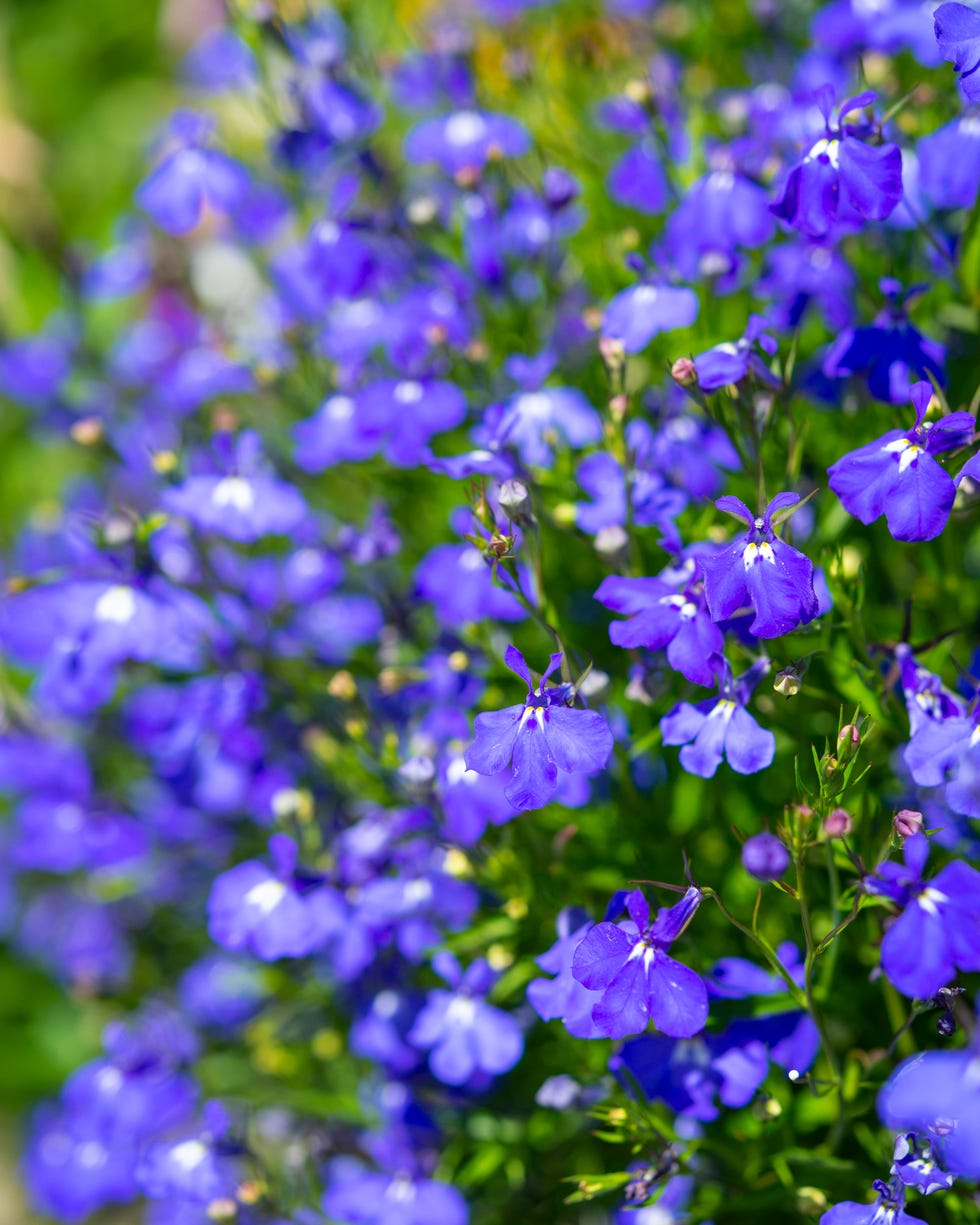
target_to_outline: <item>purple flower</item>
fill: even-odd
[[[716,502],[717,508],[744,519],[749,525],[749,531],[716,555],[701,555],[700,562],[705,582],[705,598],[713,620],[722,621],[731,617],[741,608],[749,607],[756,613],[748,631],[757,637],[776,638],[814,619],[819,613],[819,603],[814,588],[814,567],[807,557],[776,537],[772,523],[773,513],[799,503],[799,495],[784,491],[772,499],[761,517],[755,517],[737,497],[725,496]]]
[[[956,3],[944,3],[935,10],[934,16],[936,41],[942,58],[952,63],[955,71],[961,74],[960,83],[966,97],[972,102],[980,101],[980,23],[980,13],[964,4]]]
[[[724,637],[708,613],[704,600],[703,585],[692,556],[687,556],[686,563],[670,568],[655,578],[606,577],[594,597],[608,609],[631,616],[629,620],[613,622],[610,627],[610,638],[613,643],[626,649],[644,648],[666,651],[668,664],[693,683],[708,686],[714,685],[723,666]]]
[[[944,1171],[939,1165],[933,1153],[933,1147],[929,1140],[913,1131],[908,1131],[896,1136],[891,1174],[898,1177],[905,1186],[913,1186],[920,1194],[928,1195],[938,1190],[948,1190],[955,1180],[955,1176]]]
[[[569,686],[545,687],[546,680],[561,665],[562,653],[553,654],[537,688],[533,690],[531,676],[523,656],[512,644],[505,652],[504,663],[527,683],[528,691],[524,704],[478,715],[475,721],[476,738],[463,757],[467,768],[486,775],[497,775],[511,762],[514,777],[505,794],[517,809],[540,808],[549,801],[558,786],[558,772],[593,772],[604,768],[613,746],[613,735],[606,722],[598,712],[574,709],[567,705]]]
[[[757,349],[771,357],[777,350],[777,342],[764,331],[767,322],[762,316],[751,315],[744,336],[737,342],[720,344],[695,357],[695,368],[699,385],[702,391],[709,392],[740,381],[751,373],[759,382],[778,388],[779,382],[769,370]]]
[[[439,621],[447,628],[454,629],[464,624],[492,620],[513,622],[525,619],[526,613],[513,594],[494,583],[491,568],[482,552],[471,544],[443,544],[435,547],[420,562],[415,573],[416,589],[421,599],[431,602]]]
[[[573,955],[572,974],[586,989],[603,993],[591,1012],[596,1027],[608,1037],[619,1038],[643,1032],[651,1019],[661,1034],[686,1039],[702,1031],[707,1019],[708,1005],[705,983],[696,973],[669,956],[667,951],[690,921],[701,902],[701,892],[692,886],[675,906],[660,911],[651,924],[648,905],[642,892],[636,889],[625,897],[629,920],[617,925],[611,922],[598,923],[588,931]]]
[[[980,1048],[975,1037],[970,1046],[961,1050],[926,1051],[907,1059],[892,1074],[878,1096],[878,1113],[887,1127],[903,1131],[912,1129],[931,1141],[945,1168],[954,1174],[972,1179],[980,1178]]]
[[[905,1190],[903,1185],[897,1181],[887,1184],[877,1179],[872,1185],[878,1196],[874,1204],[865,1204],[849,1201],[836,1204],[821,1216],[819,1225],[915,1225],[920,1218],[913,1217],[904,1211]]]
[[[323,1197],[323,1209],[330,1219],[348,1225],[466,1225],[469,1215],[465,1200],[455,1187],[429,1179],[408,1170],[396,1170],[384,1173],[368,1170],[353,1158],[337,1158],[329,1164],[329,1186]]]
[[[171,138],[178,146],[167,154],[141,185],[136,194],[137,202],[152,218],[160,228],[176,235],[193,230],[200,220],[205,204],[219,212],[230,213],[242,202],[249,188],[249,179],[245,170],[228,156],[203,145],[213,125],[204,116],[182,113],[174,118],[171,125]]]
[[[936,208],[970,208],[976,199],[980,186],[980,116],[972,114],[957,118],[921,139],[917,144],[921,189]]]
[[[885,514],[890,533],[895,539],[908,542],[933,539],[944,530],[957,493],[954,480],[932,456],[936,453],[956,447],[973,435],[975,419],[967,412],[957,412],[930,423],[923,423],[933,392],[932,384],[921,380],[911,388],[911,398],[916,410],[916,425],[906,433],[894,430],[842,457],[828,471],[830,485],[848,512],[866,525]]]
[[[344,924],[343,907],[339,897],[323,885],[301,894],[294,871],[297,854],[295,844],[286,835],[274,835],[269,841],[269,848],[277,867],[273,873],[257,860],[246,861],[219,875],[214,881],[208,903],[209,933],[216,942],[231,951],[247,950],[261,960],[272,961],[287,957],[303,957],[322,947]]]
[[[581,391],[575,388],[546,387],[520,393],[507,402],[496,432],[497,438],[516,447],[524,463],[533,467],[549,467],[554,457],[553,444],[558,437],[574,448],[580,448],[599,442],[602,437],[602,425],[598,414]]]
[[[688,288],[648,284],[640,284],[622,291],[613,297],[604,313],[601,332],[603,337],[619,342],[627,353],[641,352],[655,335],[692,325],[698,317],[699,303],[696,293]]]
[[[719,696],[696,705],[681,702],[660,720],[664,745],[681,745],[680,764],[687,772],[705,778],[713,777],[724,756],[732,770],[742,774],[751,774],[767,768],[772,762],[775,751],[775,738],[772,732],[760,727],[744,707],[752,691],[769,666],[769,660],[761,660],[734,682],[727,669],[721,680]]]
[[[655,151],[647,141],[641,141],[620,157],[610,171],[607,182],[608,191],[611,198],[618,203],[646,214],[658,214],[664,211],[669,199],[667,179]]]
[[[822,373],[831,379],[858,373],[866,373],[869,393],[882,401],[900,404],[910,401],[913,380],[934,377],[941,386],[945,384],[945,348],[913,327],[907,318],[907,302],[923,290],[921,285],[905,290],[893,278],[884,278],[878,285],[886,299],[886,307],[869,326],[844,329],[830,346],[823,360]]]
[[[589,990],[574,976],[573,965],[575,953],[594,923],[579,913],[567,908],[559,914],[557,922],[558,940],[547,952],[535,959],[539,967],[547,973],[556,976],[550,979],[536,978],[528,985],[527,994],[528,1001],[543,1020],[560,1019],[569,1033],[576,1037],[587,1039],[603,1037],[604,1033],[593,1020],[593,1010],[601,1001],[602,991]]]
[[[957,814],[980,819],[980,724],[975,714],[971,717],[955,715],[951,717],[927,719],[915,730],[903,753],[903,759],[914,781],[921,787],[939,787],[945,785],[945,803]]]
[[[483,958],[473,962],[464,974],[456,958],[448,952],[440,952],[433,958],[432,967],[452,990],[433,989],[408,1035],[408,1041],[420,1049],[429,1051],[429,1066],[434,1076],[445,1084],[462,1086],[477,1075],[496,1076],[511,1069],[520,1060],[524,1045],[520,1027],[512,1016],[486,1003],[484,997],[497,977]]]
[[[825,116],[825,134],[813,144],[803,160],[790,171],[780,198],[770,206],[773,213],[804,234],[813,238],[825,238],[837,222],[858,218],[884,220],[892,213],[902,196],[902,158],[898,146],[890,142],[878,145],[867,144],[862,138],[868,125],[844,124],[845,116],[870,105],[875,99],[875,94],[867,92],[842,102],[836,127],[830,123],[830,98],[823,92],[820,99]]]
[[[782,840],[770,833],[760,833],[747,839],[742,848],[741,855],[742,865],[749,874],[761,881],[769,881],[776,880],[784,874],[790,863],[790,854]]]
[[[481,171],[492,156],[519,157],[530,149],[530,137],[524,125],[509,116],[474,110],[461,110],[445,116],[424,120],[413,128],[404,139],[405,158],[412,163],[435,162],[448,174]]]
[[[886,861],[864,884],[869,893],[886,896],[903,909],[885,933],[881,948],[881,968],[899,991],[913,998],[930,999],[960,971],[980,971],[980,872],[959,860],[950,863],[928,882],[922,876],[929,852],[929,841],[923,833],[904,839],[904,865]]]

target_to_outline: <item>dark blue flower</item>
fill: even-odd
[[[701,892],[692,886],[675,906],[660,911],[651,924],[648,904],[641,891],[635,890],[625,897],[629,920],[619,924],[604,922],[591,927],[575,951],[572,963],[572,975],[586,988],[603,994],[592,1010],[592,1019],[598,1029],[608,1037],[619,1038],[643,1032],[651,1019],[661,1034],[686,1039],[702,1031],[707,1019],[708,1003],[705,983],[696,973],[669,956],[667,950],[687,926],[701,902]]]
[[[857,218],[884,220],[894,210],[902,196],[902,158],[898,146],[891,142],[875,145],[864,142],[861,126],[843,123],[846,116],[871,104],[877,95],[867,92],[841,103],[837,125],[830,124],[829,99],[824,95],[820,99],[825,109],[825,134],[812,145],[803,160],[791,169],[779,199],[770,206],[774,214],[809,237],[824,238],[838,222]]]
[[[550,800],[558,785],[558,772],[593,772],[603,768],[613,747],[613,737],[609,726],[598,712],[571,708],[567,704],[568,690],[567,686],[545,687],[546,679],[560,666],[562,654],[553,654],[537,688],[532,688],[531,676],[521,653],[509,645],[504,656],[506,665],[526,682],[529,690],[524,704],[478,715],[475,721],[476,738],[463,757],[467,768],[488,775],[497,775],[511,762],[513,769],[513,780],[507,790],[507,797],[517,809],[539,808]]]
[[[858,373],[866,373],[868,389],[874,397],[887,402],[900,404],[910,401],[913,381],[934,377],[941,386],[945,384],[945,347],[920,332],[908,321],[907,302],[923,289],[919,285],[906,290],[893,278],[884,278],[878,285],[886,299],[886,307],[869,326],[844,329],[830,346],[823,360],[822,371],[827,377],[838,378]]]
[[[739,499],[728,495],[715,502],[718,508],[749,523],[749,531],[716,555],[702,554],[699,559],[705,582],[705,598],[713,620],[725,621],[747,606],[756,613],[748,631],[757,637],[774,638],[787,633],[800,624],[806,624],[819,615],[819,603],[814,588],[814,567],[807,557],[775,536],[772,520],[774,514],[799,502],[799,495],[785,491],[772,499],[761,516],[755,517]]]
[[[929,1195],[938,1190],[948,1190],[955,1180],[955,1176],[944,1171],[935,1158],[931,1141],[913,1131],[907,1131],[896,1137],[893,1155],[892,1174],[900,1179],[903,1184],[915,1188],[920,1194]]]
[[[894,430],[842,457],[828,470],[829,484],[850,514],[867,525],[884,513],[890,533],[900,541],[921,541],[935,538],[944,530],[957,491],[953,479],[932,455],[952,448],[971,438],[975,427],[974,417],[964,412],[957,412],[929,423],[923,422],[933,394],[932,384],[922,381],[911,387],[911,398],[916,410],[916,425],[906,433]]]

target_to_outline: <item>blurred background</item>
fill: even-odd
[[[204,26],[221,14],[212,0],[87,0],[4,0],[0,5],[0,335],[20,334],[38,327],[58,305],[60,284],[70,279],[69,248],[104,245],[140,176],[146,139],[174,102],[173,66]],[[97,1049],[101,1021],[80,1010],[44,976],[17,964],[0,948],[0,1208],[0,1225],[30,1225],[37,1220],[26,1208],[16,1172],[17,1130],[24,1110],[40,1096],[55,1091],[70,1069]],[[18,521],[55,496],[67,461],[46,449],[42,458],[19,427],[0,412],[0,451],[4,456],[4,479],[0,493],[0,536],[9,541]],[[119,1214],[104,1219],[118,1225],[134,1218]]]

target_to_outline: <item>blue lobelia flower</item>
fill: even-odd
[[[604,767],[612,750],[613,736],[607,723],[598,712],[574,709],[567,705],[571,687],[561,686],[545,687],[546,679],[561,665],[562,653],[553,654],[537,688],[533,690],[531,676],[522,654],[512,645],[507,648],[504,658],[506,666],[527,682],[528,694],[523,704],[477,715],[475,722],[476,738],[464,755],[466,767],[480,774],[497,775],[511,762],[514,777],[505,794],[517,809],[541,808],[553,796],[558,784],[558,772],[594,772]]]
[[[870,105],[877,97],[872,91],[844,100],[840,107],[836,126],[830,120],[831,88],[826,86],[817,99],[825,117],[825,134],[813,144],[803,160],[791,169],[779,199],[770,205],[773,213],[807,236],[820,239],[830,233],[837,222],[864,219],[883,220],[891,214],[902,197],[902,158],[898,146],[890,142],[879,144],[866,143],[864,137],[877,135],[869,124],[844,124],[845,117]]]
[[[960,73],[960,84],[966,97],[973,103],[980,100],[980,13],[962,3],[943,3],[934,12],[935,33],[940,53],[944,59],[952,63],[955,71]]]
[[[511,1015],[486,1003],[484,997],[497,977],[483,958],[473,962],[464,973],[455,957],[447,952],[439,952],[432,960],[432,967],[447,983],[452,990],[432,989],[408,1036],[408,1041],[419,1049],[429,1050],[429,1066],[434,1076],[444,1084],[463,1085],[475,1077],[496,1076],[513,1068],[523,1055],[523,1037],[518,1023]]]
[[[744,707],[758,682],[769,668],[769,660],[759,661],[740,677],[733,680],[727,666],[722,676],[718,697],[694,705],[682,701],[660,720],[664,745],[681,745],[680,764],[687,772],[703,778],[713,777],[724,756],[733,770],[742,774],[751,774],[767,768],[774,758],[775,738],[771,731],[761,728]]]
[[[183,112],[173,117],[170,127],[171,149],[140,186],[136,195],[137,202],[163,230],[176,234],[183,234],[193,229],[200,221],[205,204],[220,212],[232,212],[242,202],[249,188],[249,178],[244,168],[225,154],[207,147],[205,142],[211,133],[213,122],[205,115]]]
[[[876,1179],[872,1187],[878,1194],[876,1201],[870,1205],[849,1201],[836,1204],[821,1216],[819,1225],[914,1225],[920,1218],[913,1217],[904,1211],[905,1190],[904,1185],[897,1181],[888,1184]]]
[[[527,129],[516,119],[500,114],[464,109],[443,116],[423,120],[408,133],[404,143],[405,158],[410,163],[436,162],[447,174],[455,175],[466,172],[480,172],[492,157],[519,157],[529,150],[531,142]]]
[[[972,1042],[966,1049],[923,1052],[905,1060],[892,1074],[881,1090],[878,1099],[878,1113],[885,1125],[896,1130],[911,1129],[930,1140],[944,1167],[954,1174],[974,1179],[980,1177],[980,1047],[976,1033]]]
[[[881,968],[896,988],[909,997],[929,1000],[960,971],[980,971],[980,872],[961,861],[953,861],[928,882],[922,878],[929,851],[929,840],[920,833],[904,839],[904,865],[886,861],[865,883],[867,892],[885,896],[903,908],[884,936],[881,948]]]
[[[928,1195],[938,1190],[948,1190],[955,1180],[955,1176],[943,1170],[937,1162],[931,1141],[913,1131],[907,1131],[896,1137],[893,1155],[892,1174],[900,1179],[905,1186],[913,1186],[920,1194]]]
[[[395,1168],[383,1173],[368,1169],[353,1157],[334,1158],[328,1168],[329,1183],[323,1198],[323,1208],[331,1220],[351,1225],[465,1225],[470,1217],[462,1194],[453,1186],[424,1177],[418,1170]]]
[[[892,403],[905,403],[910,399],[913,380],[934,377],[941,386],[945,384],[945,347],[920,332],[908,321],[907,307],[910,300],[922,292],[924,286],[918,285],[905,290],[895,278],[883,278],[878,284],[887,304],[870,325],[843,330],[827,351],[822,364],[822,373],[829,378],[838,378],[858,373],[866,374],[868,390],[875,398]]]
[[[598,1029],[609,1038],[620,1038],[643,1032],[651,1019],[660,1032],[671,1037],[689,1038],[703,1030],[708,1014],[707,990],[700,976],[668,955],[667,950],[687,926],[700,904],[702,893],[693,885],[674,906],[660,911],[651,924],[648,904],[641,890],[632,891],[625,898],[629,919],[621,924],[601,922],[590,929],[576,950],[571,964],[574,977],[588,990],[603,992],[592,1011],[592,1019]]]
[[[972,716],[956,715],[952,717],[927,719],[917,727],[903,753],[904,760],[914,781],[921,787],[945,787],[944,796],[946,804],[957,814],[980,819],[980,724],[976,713]]]
[[[763,317],[752,314],[749,319],[745,334],[736,342],[728,342],[718,345],[695,357],[694,361],[699,388],[706,393],[740,381],[751,373],[762,383],[775,387],[779,387],[779,381],[768,369],[758,350],[771,357],[777,352],[777,342],[764,331],[767,322]]]
[[[959,117],[921,139],[917,146],[922,191],[935,208],[970,208],[976,199],[980,186],[980,117],[972,114]]]
[[[698,317],[699,303],[696,293],[688,288],[643,283],[623,290],[614,296],[607,306],[603,318],[601,331],[603,337],[619,342],[627,353],[641,352],[655,335],[692,325]]]
[[[598,1027],[593,1019],[593,1010],[602,998],[602,992],[588,989],[573,976],[574,955],[594,923],[583,914],[569,907],[560,912],[557,922],[558,940],[549,950],[535,959],[541,969],[556,977],[534,979],[527,987],[527,1000],[543,1020],[561,1019],[569,1033],[576,1037],[589,1039],[604,1037],[604,1031]]]
[[[246,950],[263,961],[272,961],[287,957],[303,957],[319,949],[345,925],[343,906],[338,895],[326,885],[300,891],[300,882],[295,872],[297,848],[287,835],[275,834],[268,842],[276,867],[275,874],[257,860],[248,860],[217,876],[213,883],[208,903],[209,933],[216,943],[231,951]]]
[[[807,557],[775,536],[772,520],[774,514],[799,502],[799,495],[784,491],[772,499],[761,517],[754,517],[745,504],[733,496],[726,496],[716,501],[717,508],[744,519],[749,525],[749,533],[738,538],[717,555],[701,555],[700,563],[705,582],[705,597],[713,621],[725,621],[742,608],[749,606],[756,612],[748,631],[757,637],[776,638],[813,619],[819,614],[819,603],[814,588],[814,567]]]
[[[724,637],[708,613],[704,598],[703,582],[695,564],[695,555],[690,550],[673,565],[654,578],[607,577],[596,591],[595,598],[606,607],[629,616],[630,620],[613,622],[610,626],[610,639],[616,645],[629,649],[640,647],[666,651],[668,664],[692,683],[709,686],[715,683],[723,667]]]
[[[934,539],[945,527],[957,493],[954,480],[932,456],[971,439],[975,426],[974,418],[967,412],[955,412],[929,424],[923,420],[933,394],[932,384],[921,380],[911,388],[911,398],[916,410],[916,425],[907,432],[894,430],[844,456],[828,469],[830,487],[838,496],[847,511],[862,523],[869,524],[884,514],[891,534],[897,540],[910,542]]]

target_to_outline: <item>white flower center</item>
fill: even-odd
[[[815,143],[804,160],[808,162],[816,159],[825,156],[835,170],[839,167],[839,140],[823,138]]]
[[[242,513],[246,513],[253,508],[255,499],[253,487],[247,480],[239,476],[223,478],[214,488],[211,499],[214,506],[221,508],[231,507]]]
[[[283,882],[270,878],[259,883],[248,890],[243,899],[246,905],[258,910],[263,916],[268,915],[280,904],[287,892],[287,888]]]
[[[200,1140],[188,1140],[177,1145],[171,1152],[171,1160],[183,1171],[191,1171],[203,1162],[207,1155],[207,1148]]]
[[[417,381],[411,380],[405,380],[398,383],[394,390],[394,397],[400,404],[413,404],[419,402],[423,395],[423,389],[422,384]]]
[[[98,600],[94,609],[94,616],[97,621],[119,624],[126,624],[132,620],[136,611],[136,603],[134,591],[129,587],[120,585],[109,588]]]
[[[775,565],[776,561],[773,549],[769,543],[764,542],[760,544],[748,543],[743,552],[743,563],[745,570],[749,569],[760,562]]]
[[[881,449],[887,453],[898,454],[899,458],[899,474],[903,474],[917,459],[923,448],[906,438],[893,440]]]
[[[466,1027],[472,1026],[476,1013],[476,1002],[469,997],[456,995],[447,1009],[446,1020],[448,1024]]]
[[[454,114],[447,122],[445,128],[445,137],[449,144],[458,147],[469,145],[481,140],[485,136],[487,129],[487,124],[483,117],[477,113],[470,111],[464,111]]]

